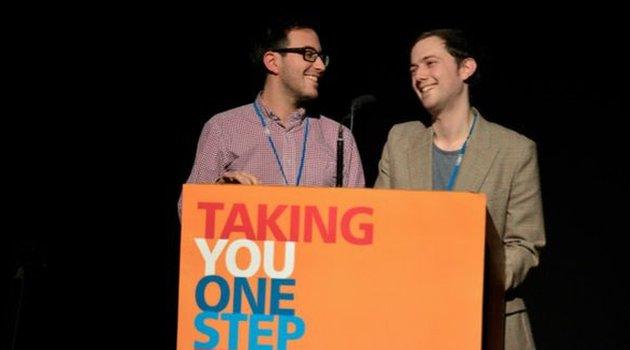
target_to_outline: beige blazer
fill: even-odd
[[[508,297],[506,305],[506,349],[523,349],[534,348],[526,312],[525,304],[514,289],[523,282],[529,270],[539,264],[539,251],[545,244],[545,238],[536,147],[535,143],[527,138],[511,130],[490,122],[479,116],[475,127],[469,141],[453,191],[468,191],[486,194],[488,211],[496,228],[504,243],[506,262],[506,289]],[[379,163],[379,173],[375,188],[386,188],[432,190],[432,148],[434,131],[419,122],[408,122],[396,125],[391,129]],[[521,314],[519,319],[510,320],[510,315]]]

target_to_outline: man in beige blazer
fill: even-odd
[[[469,82],[476,77],[477,63],[462,32],[451,28],[422,33],[412,47],[410,68],[412,87],[433,119],[432,127],[426,128],[419,122],[409,122],[396,125],[391,129],[379,165],[379,174],[374,187],[406,189],[470,191],[486,194],[489,214],[504,244],[506,263],[505,269],[506,293],[505,349],[535,349],[525,304],[518,296],[518,288],[524,281],[530,269],[538,265],[540,249],[545,245],[545,238],[535,142],[513,131],[485,120],[469,103]]]

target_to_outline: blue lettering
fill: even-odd
[[[207,342],[194,341],[194,350],[210,350],[214,349],[217,345],[219,341],[219,334],[217,330],[211,327],[206,325],[204,321],[209,318],[210,319],[218,319],[218,315],[216,312],[212,312],[206,311],[198,314],[195,319],[195,326],[198,331],[208,336],[209,338]]]
[[[304,321],[300,318],[295,316],[279,316],[278,333],[278,350],[286,350],[288,340],[294,340],[298,339],[302,337],[305,331],[305,325]],[[295,331],[291,333],[288,332],[289,324],[293,324],[295,327]]]
[[[214,275],[209,275],[203,277],[199,282],[196,289],[196,301],[199,308],[205,311],[219,312],[224,309],[227,305],[229,298],[230,291],[226,280],[220,276]],[[213,282],[217,284],[220,290],[220,296],[219,300],[216,305],[212,306],[208,305],[205,299],[205,292],[207,285]]]
[[[255,301],[253,292],[246,278],[240,277],[236,277],[234,285],[234,301],[233,312],[237,313],[241,313],[241,306],[242,294],[246,294],[245,295],[253,313],[258,314],[264,314],[266,290],[266,279],[262,278],[258,278],[258,297]]]
[[[242,314],[227,314],[222,314],[221,317],[222,320],[228,320],[229,324],[229,337],[228,335],[229,342],[228,344],[229,350],[238,350],[239,326],[239,322],[247,320],[248,315]]]
[[[259,328],[259,322],[272,322],[274,317],[270,315],[261,315],[255,314],[251,315],[250,322],[248,348],[252,350],[271,350],[274,348],[270,345],[258,344],[258,337],[265,336],[271,336],[272,334],[271,329],[263,329]]]
[[[295,312],[293,309],[283,309],[279,307],[280,300],[293,300],[294,298],[293,293],[281,293],[280,289],[282,285],[295,285],[295,279],[272,279],[271,289],[270,308],[270,314],[280,315],[284,315],[293,316]]]

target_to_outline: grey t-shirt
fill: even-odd
[[[433,190],[445,190],[458,156],[459,150],[451,151],[445,151],[440,149],[433,143],[433,160],[432,164],[433,172],[432,176],[433,178]]]

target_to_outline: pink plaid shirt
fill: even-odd
[[[227,171],[241,171],[253,174],[264,184],[284,184],[284,180],[278,163],[252,103],[217,114],[206,123],[199,139],[195,162],[187,183],[213,183]],[[336,183],[336,145],[339,123],[323,116],[307,116],[303,108],[289,117],[285,127],[280,124],[280,119],[265,107],[258,96],[258,105],[263,107],[263,113],[289,185],[295,185],[301,158],[304,136],[305,116],[310,120],[302,175],[299,185],[308,186],[334,187]],[[349,129],[344,126],[344,187],[364,187],[365,183],[362,165],[355,141]]]

